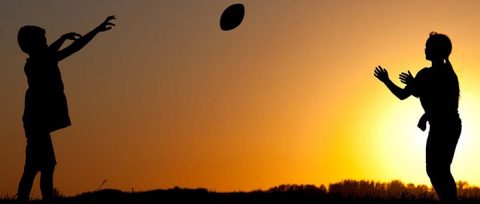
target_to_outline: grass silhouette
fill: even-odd
[[[345,180],[340,182],[331,184],[327,187],[323,185],[319,186],[311,185],[293,185],[287,184],[274,187],[267,190],[258,190],[246,192],[218,192],[210,191],[204,188],[191,189],[175,187],[171,189],[146,191],[140,192],[128,192],[112,189],[106,189],[83,193],[73,196],[65,196],[56,191],[56,204],[82,204],[86,203],[91,204],[118,203],[132,204],[169,203],[208,203],[217,204],[224,203],[229,204],[252,203],[293,203],[297,204],[308,203],[342,204],[347,203],[370,203],[377,204],[404,203],[420,204],[439,203],[434,192],[430,186],[422,185],[406,184],[398,180],[387,182],[379,182],[360,180]],[[470,185],[466,182],[459,181],[457,184],[460,203],[480,203],[480,188]],[[15,203],[12,196],[4,196],[0,199],[0,203]],[[38,200],[33,200],[32,203],[42,203]]]

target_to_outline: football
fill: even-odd
[[[224,31],[228,31],[234,29],[240,25],[244,17],[245,11],[244,5],[239,3],[238,4],[234,4],[226,8],[223,12],[220,18],[220,28]]]

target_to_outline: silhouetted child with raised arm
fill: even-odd
[[[432,62],[432,67],[423,69],[418,72],[415,78],[409,73],[401,73],[399,77],[402,83],[407,84],[404,89],[397,86],[389,79],[387,70],[378,65],[373,74],[388,87],[393,94],[402,100],[412,95],[419,98],[425,113],[420,119],[418,126],[423,132],[426,128],[426,123],[429,122],[430,126],[426,147],[426,165],[427,173],[436,192],[440,199],[444,203],[458,203],[457,195],[456,184],[450,170],[450,166],[453,159],[455,150],[461,131],[461,122],[458,111],[459,89],[459,84],[458,79],[448,58],[451,52],[452,46],[450,39],[446,35],[432,32],[427,40],[425,51],[426,59]]]
[[[26,61],[24,69],[28,82],[28,87],[25,98],[25,107],[23,117],[23,123],[27,141],[25,165],[23,174],[20,180],[17,195],[17,199],[20,203],[24,203],[28,202],[34,179],[37,173],[41,172],[40,186],[43,200],[46,203],[54,203],[53,180],[53,175],[56,161],[50,133],[56,130],[70,126],[71,124],[68,112],[67,102],[60,71],[58,66],[58,62],[68,57],[82,48],[92,40],[97,34],[111,29],[114,24],[109,21],[116,18],[110,15],[107,19],[90,32],[83,36],[72,32],[63,35],[48,47],[45,35],[45,30],[36,26],[25,26],[20,29],[18,33],[18,42],[22,51],[30,56]],[[72,44],[60,50],[61,46],[67,40],[73,40]]]

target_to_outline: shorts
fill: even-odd
[[[44,131],[37,129],[25,128],[25,133],[27,140],[26,153],[25,168],[28,169],[38,171],[45,169],[54,167],[57,164],[54,151],[50,133],[48,131]]]
[[[433,165],[450,165],[452,162],[457,144],[461,133],[461,128],[462,128],[460,119],[456,120],[450,120],[447,122],[440,122],[430,123],[430,129],[427,141],[426,148],[426,163]]]

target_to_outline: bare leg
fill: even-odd
[[[37,171],[34,170],[30,168],[25,167],[24,170],[24,172],[20,180],[18,188],[17,197],[17,201],[20,203],[27,203],[29,199],[29,195],[30,195],[33,184]]]
[[[448,164],[438,165],[427,165],[427,172],[430,178],[432,185],[437,193],[442,203],[453,204],[458,203],[456,184],[454,179],[450,171],[450,167]]]
[[[54,197],[53,182],[54,166],[53,166],[51,167],[50,167],[42,169],[41,174],[40,186],[42,194],[42,197],[45,204],[53,204],[54,202]]]

